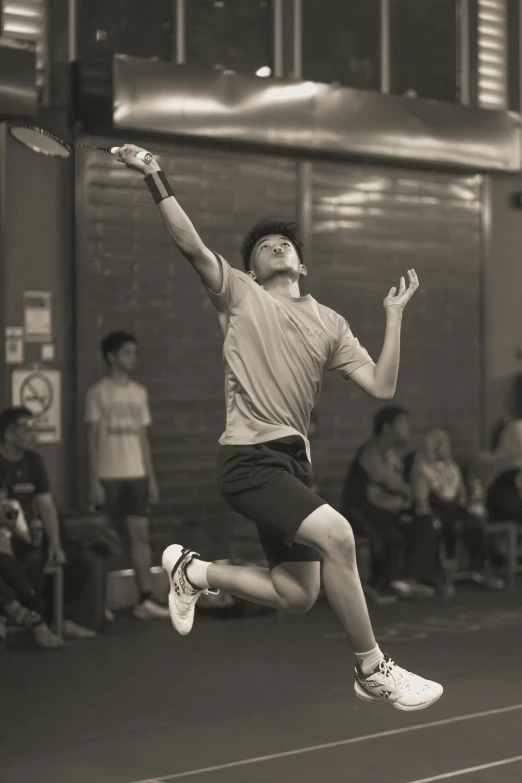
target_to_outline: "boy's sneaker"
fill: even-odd
[[[489,589],[498,590],[502,590],[506,589],[507,585],[506,581],[502,578],[498,577],[491,573],[487,572],[473,572],[471,575],[471,579],[473,583],[483,586]]]
[[[397,603],[398,599],[397,595],[390,590],[380,590],[375,588],[370,585],[366,585],[364,588],[364,592],[371,601],[379,605],[387,605]]]
[[[33,635],[35,643],[39,648],[51,650],[63,649],[64,645],[63,639],[53,633],[46,623],[42,622],[33,628]]]
[[[167,607],[163,606],[150,597],[135,606],[133,610],[133,614],[135,618],[143,620],[150,619],[164,619],[169,617],[169,610]]]
[[[186,567],[194,557],[201,557],[198,553],[184,548],[180,545],[171,545],[164,550],[162,558],[162,565],[169,579],[170,588],[169,597],[169,604],[170,616],[173,627],[182,635],[186,635],[191,631],[194,619],[195,607],[197,601],[202,594],[218,594],[219,590],[201,589],[196,589],[189,583],[186,574]]]
[[[392,580],[390,583],[391,590],[401,598],[408,598],[412,597],[414,591],[413,586],[411,582],[407,580]]]
[[[369,702],[388,702],[396,709],[403,711],[413,711],[427,708],[440,699],[443,693],[442,685],[425,679],[397,666],[388,655],[386,654],[372,673],[365,677],[359,663],[356,664],[354,689],[356,694],[361,700]]]
[[[84,639],[97,637],[97,633],[91,629],[82,626],[70,620],[64,620],[63,625],[63,636],[66,638],[71,638]]]
[[[390,588],[401,598],[430,598],[434,596],[436,592],[434,587],[412,580],[393,580],[390,584]]]

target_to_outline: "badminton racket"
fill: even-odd
[[[71,157],[75,147],[80,147],[103,151],[115,155],[120,149],[118,146],[106,147],[76,142],[72,144],[68,143],[56,136],[38,127],[24,124],[14,124],[9,127],[9,133],[15,140],[37,153],[56,158],[66,159]],[[153,155],[149,152],[144,151],[140,151],[136,157],[146,163],[150,163],[153,159]]]

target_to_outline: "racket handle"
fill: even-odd
[[[136,157],[140,160],[146,163],[150,163],[153,159],[152,153],[145,151],[141,151],[137,153]],[[111,154],[116,155],[120,148],[118,147],[111,147],[110,150]]]

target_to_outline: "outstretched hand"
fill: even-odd
[[[117,160],[125,164],[126,167],[139,172],[145,175],[160,168],[156,161],[153,159],[149,164],[137,157],[138,152],[147,152],[142,148],[133,144],[126,144],[121,146],[115,156]]]
[[[404,307],[419,287],[419,282],[415,270],[412,269],[407,272],[409,281],[408,287],[406,288],[405,278],[401,276],[398,292],[396,287],[391,288],[383,303],[385,309],[394,306]]]

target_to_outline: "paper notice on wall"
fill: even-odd
[[[56,370],[15,370],[12,374],[12,404],[26,406],[36,418],[34,424],[37,441],[43,443],[58,443],[61,439],[61,373]]]
[[[51,301],[52,295],[50,291],[25,291],[23,295],[24,324],[25,340],[28,342],[51,342],[52,326],[52,306]]]
[[[5,364],[19,364],[23,363],[24,359],[23,327],[6,327],[5,332]]]
[[[54,361],[55,353],[54,344],[51,343],[47,344],[43,344],[41,347],[41,357],[42,361]]]

